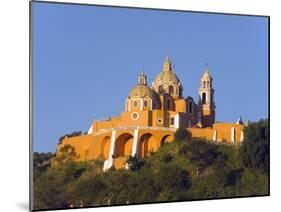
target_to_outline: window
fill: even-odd
[[[169,86],[169,92],[170,94],[174,94],[174,87],[173,86]]]
[[[133,103],[134,107],[137,107],[138,106],[138,102],[135,100]]]
[[[206,104],[206,94],[207,93],[203,92],[202,97],[202,104]]]
[[[133,112],[135,113],[132,113],[131,117],[133,120],[137,120],[139,118],[139,114],[137,112]]]
[[[179,96],[182,96],[182,88],[179,88]]]
[[[170,110],[171,108],[171,102],[169,98],[167,101],[167,109]]]
[[[191,120],[188,120],[188,127],[191,127],[192,123]]]
[[[205,89],[206,85],[206,81],[204,81],[203,86]]]
[[[174,118],[173,116],[170,120],[170,125],[174,125]]]
[[[159,86],[159,94],[163,94],[163,86]]]
[[[189,113],[193,113],[193,103],[191,102],[189,102]]]
[[[148,107],[149,104],[147,100],[144,100],[144,107]]]
[[[209,89],[209,86],[210,82],[208,80],[207,82],[207,86]]]
[[[161,118],[157,118],[157,124],[162,124],[163,123],[163,119]]]

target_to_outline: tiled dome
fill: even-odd
[[[160,102],[160,98],[158,94],[146,85],[139,84],[137,85],[132,89],[131,90],[129,94],[128,98],[134,98],[132,97],[138,98],[142,98],[147,97],[153,100],[157,100],[155,101]]]
[[[159,73],[156,77],[154,81],[155,85],[165,85],[163,84],[172,85],[178,85],[180,82],[176,74],[172,71],[163,71]]]
[[[154,81],[154,85],[158,86],[163,85],[170,86],[168,85],[173,85],[178,86],[180,82],[180,81],[176,74],[172,69],[172,64],[170,58],[167,56],[164,63],[163,68],[163,69],[156,77]]]

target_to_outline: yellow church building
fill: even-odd
[[[238,143],[243,141],[243,130],[244,126],[241,118],[235,123],[223,123],[215,121],[215,104],[214,97],[213,80],[207,68],[201,77],[199,91],[199,99],[197,104],[191,96],[183,98],[183,87],[173,68],[169,57],[166,57],[162,70],[156,77],[151,86],[147,85],[147,78],[143,71],[141,73],[136,84],[129,93],[125,101],[125,110],[117,117],[112,117],[107,120],[93,122],[87,134],[73,137],[65,137],[60,144],[58,144],[57,150],[67,144],[74,147],[79,156],[79,160],[93,160],[101,157],[105,159],[103,170],[106,170],[112,167],[123,168],[126,166],[125,162],[129,156],[136,156],[142,158],[151,152],[155,152],[165,143],[174,141],[174,132],[180,128],[187,128],[191,133],[193,137],[204,137],[215,142],[220,142],[225,141],[233,143]]]

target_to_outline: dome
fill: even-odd
[[[175,72],[173,71],[172,67],[172,63],[169,57],[167,56],[163,65],[163,69],[162,70],[156,77],[154,81],[154,83],[156,86],[163,85],[174,85],[178,86],[180,82]]]
[[[163,71],[159,73],[156,77],[154,81],[155,84],[158,85],[162,85],[164,84],[171,85],[169,84],[178,85],[180,82],[176,74],[172,71]]]
[[[146,85],[140,84],[136,85],[133,89],[132,88],[129,94],[128,98],[134,98],[132,97],[138,98],[142,98],[147,97],[153,99],[151,100],[155,100],[159,102],[160,100],[160,98],[158,94]]]
[[[167,94],[171,95],[173,98],[177,98],[182,97],[182,91],[183,89],[179,79],[176,74],[172,68],[172,64],[171,61],[167,55],[165,62],[164,62],[162,71],[158,74],[152,84],[152,86],[153,90],[160,94],[160,95]]]

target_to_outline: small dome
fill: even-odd
[[[150,88],[147,86],[145,85],[140,84],[136,85],[133,89],[132,88],[129,94],[128,98],[134,98],[132,97],[138,98],[142,98],[147,97],[152,99],[153,100],[157,100],[155,101],[160,102],[160,98],[158,94]]]
[[[157,85],[161,85],[165,84],[170,85],[179,85],[180,82],[176,74],[172,71],[163,71],[159,73],[156,77],[154,81],[155,84]]]

